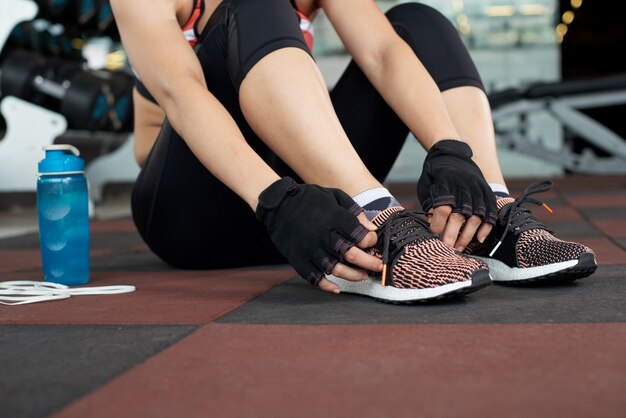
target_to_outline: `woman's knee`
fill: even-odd
[[[452,23],[442,14],[432,7],[418,3],[403,3],[392,8],[385,14],[399,36],[405,40],[415,53],[442,91],[461,86],[473,86],[484,90],[479,74],[458,32]]]
[[[394,26],[403,26],[403,29],[420,34],[433,34],[445,32],[457,34],[456,28],[441,12],[430,6],[424,4],[413,2],[409,2],[394,6],[387,11],[386,16]]]

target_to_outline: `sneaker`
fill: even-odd
[[[534,217],[530,209],[522,206],[526,202],[544,206],[548,211],[553,212],[546,204],[530,197],[530,195],[549,190],[553,184],[549,181],[542,181],[531,184],[516,200],[510,197],[497,199],[498,213],[496,224],[491,233],[483,244],[473,240],[466,249],[464,253],[480,257],[488,264],[493,281],[501,283],[567,282],[583,278],[592,274],[597,268],[594,252],[582,244],[560,240],[554,236],[552,231]]]
[[[378,242],[369,252],[383,259],[384,267],[382,273],[372,273],[368,279],[357,282],[348,281],[331,275],[326,278],[338,285],[342,292],[366,295],[382,301],[394,303],[415,303],[461,296],[478,290],[490,284],[491,280],[487,266],[477,258],[465,256],[445,244],[430,231],[428,224],[415,213],[396,206],[384,210],[371,221],[378,227]]]

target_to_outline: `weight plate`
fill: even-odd
[[[97,28],[99,32],[105,32],[114,21],[114,18],[111,6],[108,0],[99,0],[98,5],[97,24]]]
[[[114,103],[110,111],[110,129],[117,131],[131,131],[133,118],[132,95],[134,84],[134,78],[126,73],[120,72],[112,73],[110,84],[114,97]]]
[[[94,75],[87,72],[78,72],[70,80],[71,84],[66,93],[61,103],[61,112],[68,120],[70,127],[77,129],[97,130],[104,129],[108,121],[109,101],[107,97],[108,84]]]
[[[33,80],[36,75],[42,72],[46,65],[45,59],[37,54],[24,50],[17,49],[11,52],[2,63],[0,85],[0,90],[3,96],[15,96],[26,100],[30,100],[34,92]]]
[[[83,26],[89,24],[92,19],[96,16],[98,9],[97,5],[96,0],[76,0],[76,4],[78,20],[78,23]]]
[[[56,18],[62,18],[71,2],[70,0],[47,0],[47,12],[51,17]]]

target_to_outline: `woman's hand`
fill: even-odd
[[[461,141],[449,140],[443,140],[436,143],[428,152],[420,178],[417,185],[417,194],[423,209],[431,213],[430,225],[433,232],[440,235],[445,243],[462,251],[476,234],[478,241],[483,242],[491,230],[497,215],[497,209],[495,197],[477,165],[471,160],[472,152],[470,147]]]
[[[382,260],[369,254],[363,250],[374,246],[377,241],[377,234],[373,231],[377,228],[373,223],[368,220],[364,213],[360,213],[357,218],[361,224],[370,231],[357,245],[350,248],[344,255],[344,260],[352,265],[362,267],[359,269],[352,267],[340,262],[336,264],[330,274],[347,280],[356,281],[364,280],[368,278],[368,271],[373,271],[378,272],[382,271]],[[340,289],[338,285],[324,278],[319,283],[320,289],[333,293],[340,293]]]
[[[367,221],[360,207],[346,194],[340,190],[307,184],[299,185],[293,179],[286,177],[273,183],[260,194],[256,211],[257,217],[266,227],[273,242],[296,271],[312,285],[319,286],[324,290],[338,293],[338,287],[325,279],[325,274],[332,274],[350,281],[358,281],[367,278],[367,273],[363,269],[379,272],[382,270],[382,261],[362,250],[375,245],[377,238],[374,225]]]

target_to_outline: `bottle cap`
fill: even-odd
[[[61,145],[48,145],[41,148],[45,151],[45,158],[38,163],[38,171],[42,174],[63,173],[70,172],[75,173],[84,171],[84,161],[79,157],[80,153],[76,147],[68,144]],[[72,153],[67,153],[68,150]]]

